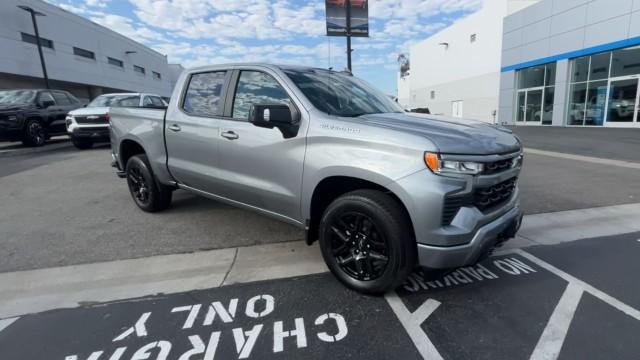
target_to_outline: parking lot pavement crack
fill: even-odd
[[[233,260],[232,261],[219,286],[219,287],[225,285],[227,279],[234,267],[238,256],[239,248],[235,248]]]

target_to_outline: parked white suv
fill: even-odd
[[[109,109],[113,107],[148,108],[165,109],[167,104],[159,95],[140,93],[116,93],[102,95],[96,98],[85,107],[69,112],[66,118],[66,127],[74,145],[79,149],[88,149],[92,147],[95,142],[109,142]]]

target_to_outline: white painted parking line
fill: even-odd
[[[15,317],[13,318],[9,318],[0,320],[0,332],[1,332],[6,328],[19,319],[19,317]]]
[[[586,162],[598,164],[636,169],[640,170],[640,163],[618,160],[585,156],[563,153],[542,150],[530,148],[525,148],[525,153],[540,155],[558,158],[581,161]]]
[[[419,352],[424,359],[435,360],[442,360],[443,358],[421,327],[421,324],[439,307],[440,302],[430,299],[425,302],[413,313],[409,311],[395,292],[392,292],[384,296],[390,306],[410,337]]]
[[[501,256],[509,254],[517,254],[531,262],[568,282],[567,287],[550,317],[544,329],[530,358],[532,360],[554,360],[558,358],[566,337],[583,294],[588,293],[598,298],[608,304],[639,321],[640,321],[640,311],[607,294],[583,281],[578,279],[548,263],[521,249],[511,249],[498,252],[495,256]],[[390,306],[422,356],[426,359],[442,359],[440,353],[420,325],[442,304],[434,299],[427,299],[414,313],[410,312],[396,293],[392,292],[385,297]],[[496,265],[503,263],[496,260]],[[500,269],[509,273],[504,267]],[[536,272],[531,267],[531,271]]]
[[[540,360],[557,359],[558,357],[581,298],[584,291],[580,286],[570,283],[566,289],[550,318],[531,356],[530,360]]]
[[[514,249],[513,252],[522,256],[541,267],[554,274],[564,279],[568,282],[583,289],[583,291],[587,292],[603,301],[639,321],[640,321],[640,311],[607,294],[583,281],[578,279],[567,273],[521,249]]]

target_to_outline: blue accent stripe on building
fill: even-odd
[[[640,36],[605,44],[578,50],[557,55],[538,59],[525,62],[513,65],[502,67],[501,72],[507,72],[544,64],[554,62],[561,60],[579,57],[622,48],[638,45],[640,45]]]

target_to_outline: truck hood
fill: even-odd
[[[79,108],[69,112],[68,114],[72,116],[78,116],[99,115],[106,115],[109,111],[110,107],[86,107],[82,108]]]
[[[470,120],[431,115],[394,113],[378,114],[364,115],[353,120],[363,124],[420,135],[433,142],[441,153],[451,154],[482,155],[501,154],[519,151],[521,147],[520,141],[509,129],[496,125]]]

